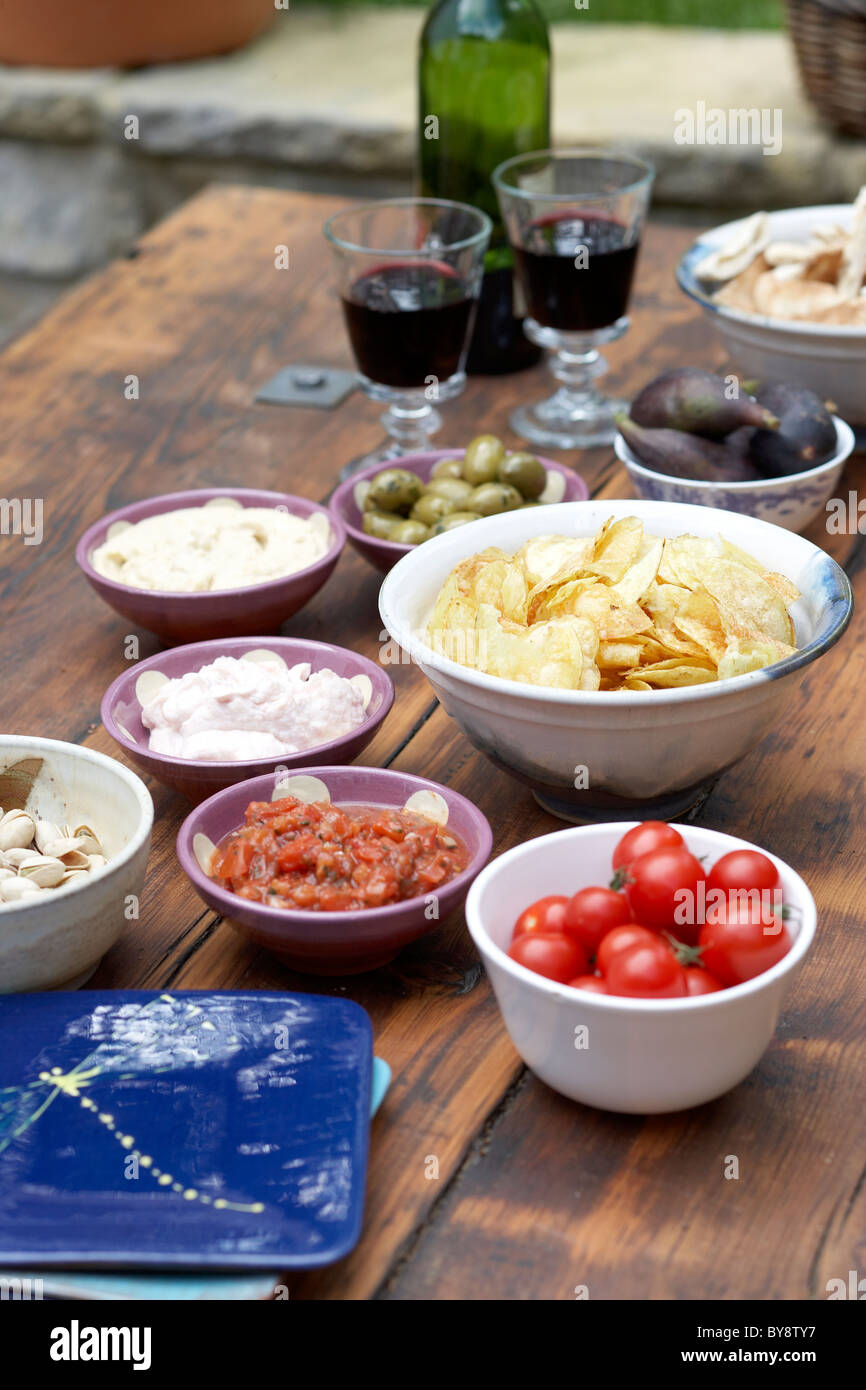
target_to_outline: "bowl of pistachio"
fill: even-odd
[[[126,928],[138,922],[140,896],[149,853],[153,815],[152,798],[141,780],[119,762],[91,749],[51,739],[0,734],[0,993],[80,987],[91,976],[102,958]]]

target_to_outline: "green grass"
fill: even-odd
[[[588,9],[575,11],[574,0],[537,0],[549,20],[588,23],[646,23],[739,29],[778,29],[784,21],[784,0],[588,0]],[[371,4],[371,0],[314,0],[333,8],[353,8]],[[427,0],[375,0],[379,8],[398,3],[427,6]],[[301,7],[305,0],[292,0]]]

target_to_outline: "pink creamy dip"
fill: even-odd
[[[224,657],[198,670],[167,681],[141,709],[142,724],[150,729],[149,748],[156,753],[187,760],[228,762],[284,756],[329,742],[358,727],[366,717],[364,692],[328,668],[312,673],[310,663],[300,663],[288,669],[284,664]]]

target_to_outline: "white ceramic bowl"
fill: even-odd
[[[712,300],[705,285],[695,277],[695,266],[713,250],[725,243],[744,218],[705,232],[683,255],[676,270],[677,280],[684,292],[701,305],[724,343],[737,370],[747,377],[762,377],[798,383],[812,388],[824,399],[832,400],[843,418],[855,424],[866,424],[866,328],[855,326],[836,326],[773,318],[720,306]],[[772,241],[806,241],[816,225],[837,223],[847,227],[851,223],[852,206],[845,204],[790,209],[769,213]]]
[[[692,480],[664,475],[646,466],[634,455],[621,434],[617,433],[614,442],[615,453],[626,468],[637,495],[645,499],[708,506],[753,516],[793,531],[802,532],[819,516],[825,513],[826,503],[834,494],[846,461],[854,449],[854,433],[844,421],[834,416],[838,446],[831,459],[797,475],[735,483]]]
[[[402,559],[385,578],[379,597],[384,627],[421,667],[443,705],[480,752],[530,786],[543,807],[570,820],[672,817],[694,803],[704,786],[776,727],[807,666],[837,641],[849,621],[853,600],[848,576],[828,555],[805,539],[761,520],[706,507],[638,500],[600,500],[521,510],[484,519],[430,540]],[[492,545],[513,554],[530,536],[548,533],[591,535],[609,518],[638,516],[652,535],[674,537],[685,533],[705,537],[724,536],[794,582],[803,595],[792,608],[798,651],[775,666],[724,681],[654,692],[586,692],[538,687],[477,672],[433,651],[422,638],[429,613],[445,579],[459,561]]]
[[[25,807],[47,820],[90,825],[101,841],[109,865],[82,883],[46,890],[21,903],[0,905],[0,993],[79,987],[84,984],[129,923],[129,895],[140,896],[150,847],[153,813],[152,798],[141,780],[119,762],[85,747],[43,738],[0,734],[0,772],[25,758],[38,757],[44,760]]]
[[[767,972],[745,983],[707,996],[673,1000],[648,1000],[599,995],[553,982],[512,961],[507,954],[517,913],[541,895],[573,893],[586,886],[607,881],[613,848],[628,826],[620,822],[565,830],[529,841],[498,857],[482,871],[469,892],[465,910],[468,927],[483,959],[510,1037],[525,1063],[547,1084],[571,1099],[608,1110],[647,1114],[680,1110],[712,1100],[745,1079],[770,1043],[786,994],[815,934],[815,901],[802,879],[786,863],[769,854],[779,871],[785,902],[794,909],[787,924],[794,943],[787,955]],[[710,866],[722,855],[736,848],[756,848],[745,841],[700,826],[680,827],[690,849]]]

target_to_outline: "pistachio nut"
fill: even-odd
[[[35,829],[34,820],[24,811],[15,809],[7,812],[0,821],[0,851],[7,851],[13,849],[29,848],[33,840]]]
[[[62,881],[66,872],[66,867],[60,859],[42,855],[37,852],[33,852],[20,862],[18,868],[18,874],[20,878],[29,880],[44,888],[48,888],[56,886]]]

